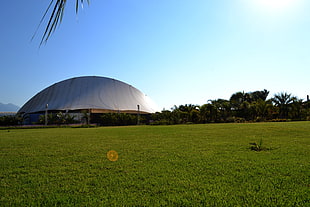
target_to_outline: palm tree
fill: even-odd
[[[246,94],[243,92],[236,92],[238,93],[234,93],[230,98],[230,100],[229,100],[234,111],[235,109],[236,111],[239,110],[241,104],[245,101],[246,97]]]
[[[228,117],[232,116],[231,115],[231,105],[229,101],[224,99],[219,99],[215,100],[209,100],[213,106],[213,108],[216,110],[212,112],[215,114],[214,119],[215,117],[214,121],[217,122],[226,122]]]
[[[212,103],[208,103],[201,106],[199,111],[200,113],[200,119],[202,123],[208,122],[215,122],[217,120],[218,112],[216,107],[214,103],[215,99],[214,101],[210,100],[208,100]]]
[[[267,101],[261,99],[257,100],[257,101],[253,103],[253,106],[255,110],[255,115],[258,117],[255,117],[259,120],[261,120],[265,121],[268,116],[268,112],[269,114],[271,107],[272,109],[272,105],[271,100],[267,100]]]
[[[262,91],[256,91],[252,92],[253,100],[254,101],[258,101],[260,99],[264,101],[266,101],[267,97],[268,97],[269,91],[265,89]]]
[[[49,11],[51,11],[51,15],[49,19],[42,38],[40,44],[41,45],[44,43],[46,43],[50,36],[55,30],[57,27],[59,23],[61,23],[63,15],[67,0],[50,0],[50,3],[45,12],[39,24],[39,28],[43,21],[46,17]],[[78,13],[79,7],[83,5],[85,1],[89,4],[90,2],[90,0],[76,0],[76,5],[75,10],[76,8],[76,13]]]
[[[278,108],[279,106],[279,110],[280,118],[287,118],[288,116],[289,107],[288,106],[297,98],[290,94],[282,92],[283,93],[281,93],[274,95],[274,98],[272,98],[272,103],[273,101]]]
[[[301,99],[299,99],[295,97],[292,101],[294,101],[289,105],[291,105],[290,118],[291,118],[295,120],[301,120],[302,118],[303,111],[305,110],[303,104],[303,100]]]
[[[196,123],[199,121],[199,107],[196,105],[190,104],[187,104],[183,105],[178,106],[180,107],[175,107],[174,111],[176,112],[177,111],[183,123],[191,122]]]

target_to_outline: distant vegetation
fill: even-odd
[[[0,116],[0,126],[13,126],[20,125],[22,121],[22,118],[17,116],[14,116],[8,115],[6,116]]]
[[[304,120],[310,120],[310,100],[305,101],[287,93],[280,93],[275,95],[270,99],[266,99],[270,91],[264,90],[262,91],[246,92],[248,93],[240,92],[234,93],[229,100],[222,99],[210,100],[202,106],[189,104],[176,106],[170,110],[172,111],[166,110],[152,115],[153,124],[174,124],[197,123],[216,123],[239,122],[250,122],[273,121]]]
[[[303,121],[310,120],[310,101],[308,100],[304,101],[291,94],[284,92],[276,94],[271,98],[267,99],[269,93],[266,89],[261,91],[247,92],[239,92],[232,94],[229,100],[222,99],[210,100],[206,104],[199,106],[200,105],[187,104],[178,106],[174,106],[171,110],[165,110],[149,115],[141,115],[139,118],[139,124],[163,125],[186,124],[222,123],[239,122],[255,122],[274,121],[278,122],[289,121]],[[93,113],[90,117],[89,114],[85,113],[83,119],[84,124],[97,124],[101,126],[113,126],[134,125],[138,123],[138,116],[131,114],[109,113],[99,115]],[[78,122],[73,118],[75,117],[60,112],[60,113],[48,115],[48,123],[56,125],[73,124]],[[22,123],[21,117],[11,117],[0,117],[0,125],[17,125]],[[45,124],[45,118],[43,114],[37,124]]]

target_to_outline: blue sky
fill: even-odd
[[[37,36],[31,41],[32,36],[50,0],[29,0],[20,2],[8,1],[2,2],[2,11],[0,15],[1,34],[0,43],[1,66],[0,87],[0,103],[13,103],[21,106],[35,94],[52,84],[73,77],[88,75],[103,76],[118,79],[134,86],[150,97],[162,109],[169,109],[175,105],[186,104],[204,104],[210,99],[229,99],[232,94],[239,91],[269,90],[271,96],[279,92],[288,92],[303,99],[310,94],[310,69],[310,1],[304,0],[160,0],[91,0],[90,6],[85,5],[76,16],[74,1],[68,2],[62,23],[46,44],[38,48],[45,24],[38,31]]]

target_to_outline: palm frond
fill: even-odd
[[[51,0],[49,5],[46,10],[43,16],[40,21],[38,28],[39,28],[49,12],[51,9],[51,15],[49,19],[43,35],[40,43],[40,47],[43,43],[46,43],[51,35],[56,29],[60,22],[61,23],[62,21],[64,12],[67,0]],[[76,0],[76,13],[78,13],[79,6],[84,4],[84,2],[85,0]],[[91,2],[88,0],[86,0],[88,4]],[[34,36],[36,35],[37,31],[36,31]]]
[[[76,0],[76,13],[78,13],[79,5],[79,1],[83,9],[84,0]],[[90,0],[86,0],[88,5],[90,4]]]

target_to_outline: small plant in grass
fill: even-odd
[[[257,144],[256,142],[250,143],[251,147],[249,148],[254,151],[261,151],[265,149],[263,146],[263,142],[262,137]]]

